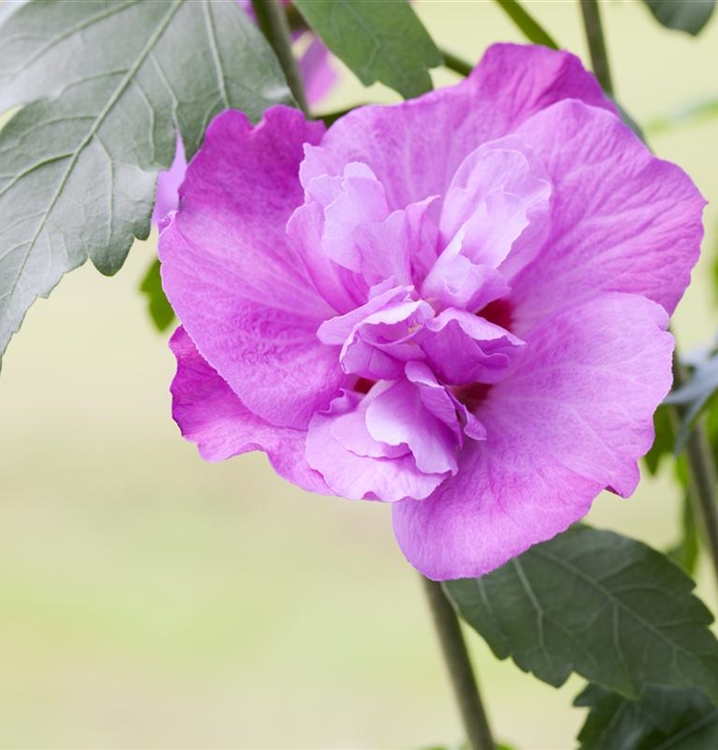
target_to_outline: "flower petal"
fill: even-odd
[[[298,60],[299,67],[305,87],[307,100],[310,105],[316,105],[323,97],[327,95],[340,78],[333,68],[328,50],[319,38],[314,36],[304,52]]]
[[[386,447],[379,441],[374,440],[366,429],[365,409],[367,405],[355,394],[348,393],[334,400],[328,413],[316,413],[307,432],[306,454],[309,464],[320,473],[334,493],[347,499],[369,499],[394,502],[410,497],[419,499],[429,496],[448,474],[428,474],[420,471],[412,454]],[[368,441],[374,441],[376,445],[374,451],[367,448]],[[346,443],[342,442],[343,435],[350,436]],[[347,420],[349,425],[337,425]]]
[[[601,292],[616,291],[645,295],[672,312],[690,280],[690,271],[698,257],[702,235],[701,212],[705,203],[690,179],[679,167],[654,157],[629,129],[612,115],[578,102],[562,102],[534,116],[518,129],[522,139],[531,145],[534,154],[542,160],[553,186],[551,232],[540,254],[515,280],[511,297],[516,303],[516,325],[525,327],[558,309],[583,302]]]
[[[457,471],[455,438],[452,431],[441,419],[436,417],[426,406],[422,397],[421,389],[406,379],[401,379],[390,384],[380,391],[376,386],[371,395],[377,394],[369,402],[366,408],[366,423],[369,434],[376,440],[392,446],[407,445],[413,454],[418,469],[425,473],[441,474],[449,471],[453,473]]]
[[[614,111],[614,107],[603,95],[594,77],[585,71],[579,59],[569,53],[550,50],[540,46],[498,44],[491,47],[468,79],[458,85],[441,89],[416,99],[390,106],[369,106],[356,109],[338,120],[329,130],[320,148],[307,148],[307,162],[302,169],[303,181],[323,173],[338,174],[348,162],[362,162],[368,165],[386,188],[390,210],[399,209],[433,195],[444,194],[461,161],[480,144],[507,135],[528,117],[562,99],[573,98]]]
[[[258,417],[246,408],[226,383],[201,356],[186,331],[180,326],[170,340],[170,346],[177,360],[177,373],[171,385],[173,416],[185,438],[196,443],[201,456],[208,461],[220,461],[239,454],[259,449],[267,453],[275,470],[289,481],[309,491],[325,494],[333,494],[319,474],[308,466],[305,456],[305,432],[271,425]]]
[[[433,370],[446,384],[461,385],[473,383],[494,383],[503,378],[512,359],[525,344],[505,329],[488,321],[481,317],[462,310],[448,309],[426,323],[424,330],[416,336]]]
[[[668,316],[657,304],[633,295],[606,294],[583,306],[554,316],[532,332],[524,355],[512,375],[493,387],[477,415],[487,430],[486,442],[468,441],[460,458],[458,473],[420,503],[405,500],[394,508],[394,528],[400,546],[411,563],[430,578],[441,579],[478,576],[492,570],[539,541],[550,538],[583,516],[600,490],[611,485],[621,495],[631,494],[638,480],[637,460],[649,449],[653,438],[652,413],[670,387],[671,336],[664,331]]]
[[[173,307],[200,352],[250,410],[273,424],[300,428],[307,425],[313,412],[328,406],[343,378],[335,349],[321,345],[314,333],[321,322],[336,313],[317,292],[287,241],[285,224],[303,197],[297,177],[304,142],[317,142],[323,127],[305,121],[300,112],[283,106],[267,110],[264,121],[253,129],[242,112],[229,111],[217,117],[208,130],[203,147],[191,164],[182,190],[180,208],[160,237],[163,284]]]
[[[176,147],[174,159],[170,169],[159,173],[156,188],[156,202],[153,210],[152,223],[160,228],[165,217],[178,206],[179,194],[179,189],[184,179],[187,167],[187,162],[184,147],[181,136],[178,131],[176,141]]]
[[[525,153],[525,146],[514,135],[481,145],[465,158],[455,174],[446,194],[440,224],[442,240],[447,245],[457,232],[463,228],[462,253],[474,263],[498,268],[507,257],[514,244],[531,222],[545,226],[549,207],[551,187],[542,172],[540,164]],[[541,236],[541,228],[532,231],[533,236]]]

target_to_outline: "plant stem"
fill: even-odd
[[[600,15],[598,0],[580,0],[581,9],[588,46],[594,73],[605,93],[612,97],[614,93],[607,53]]]
[[[495,750],[495,746],[472,667],[457,615],[439,583],[430,580],[422,576],[425,591],[454,691],[459,707],[467,738],[469,750]]]
[[[697,518],[701,519],[704,539],[712,564],[716,580],[718,584],[718,497],[716,493],[717,480],[715,464],[703,422],[699,417],[687,441],[685,451],[690,471],[691,485],[690,495]],[[676,352],[674,354],[674,389],[680,388],[686,382],[686,375]],[[674,409],[680,421],[684,416],[687,407],[675,404]]]
[[[498,4],[513,21],[518,28],[522,31],[529,41],[554,49],[560,49],[556,42],[550,35],[520,4],[517,0],[496,0]]]
[[[466,61],[458,57],[452,53],[442,48],[440,52],[443,58],[443,66],[463,76],[468,76],[473,69],[472,65]]]
[[[309,113],[302,78],[295,58],[292,52],[291,34],[286,14],[280,0],[252,0],[252,6],[260,29],[269,42],[277,56],[295,100],[304,113]]]

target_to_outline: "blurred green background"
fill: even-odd
[[[203,463],[171,422],[168,388],[175,367],[164,338],[152,330],[136,286],[155,253],[155,238],[136,245],[124,270],[110,280],[85,267],[67,277],[49,300],[36,303],[5,358],[0,386],[0,747],[13,748],[412,748],[459,741],[461,731],[416,576],[394,545],[388,507],[308,495],[276,478],[262,455],[247,455],[217,466]],[[602,5],[618,98],[640,124],[718,95],[718,17],[698,39],[660,28],[640,3],[612,0]],[[527,750],[571,748],[584,712],[569,706],[581,683],[575,678],[559,692],[539,683],[507,662],[498,663],[475,635],[470,642],[497,737]],[[475,62],[492,40],[523,40],[494,2],[417,2],[418,12],[439,44]],[[589,521],[662,545],[671,543],[679,507],[669,479],[645,483],[629,502],[607,495],[597,501]],[[684,166],[709,200],[718,199],[718,118],[650,135],[655,152]],[[712,340],[718,322],[710,270],[718,211],[707,208],[705,254],[674,323],[684,352]],[[561,44],[587,59],[577,2],[526,3]],[[322,109],[331,110],[361,102],[393,99],[380,85],[366,91],[349,75]],[[715,610],[716,597],[703,568],[698,589]],[[445,70],[434,77],[438,86],[456,79]]]

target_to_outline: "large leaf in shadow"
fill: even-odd
[[[575,700],[574,705],[589,708],[590,712],[578,737],[580,744],[579,750],[705,750],[718,747],[718,709],[700,690],[657,687],[649,686],[635,702],[595,685],[589,685]]]
[[[92,2],[71,0],[35,2],[22,6],[0,27],[0,108],[26,104],[0,131],[0,317],[0,355],[36,297],[47,295],[65,273],[90,258],[100,271],[109,275],[119,270],[134,239],[148,236],[157,173],[171,164],[178,127],[189,156],[194,153],[212,116],[227,107],[241,108],[255,121],[269,105],[291,99],[275,55],[236,3],[172,0]]]
[[[573,672],[627,697],[637,698],[646,684],[700,688],[718,702],[718,642],[707,626],[714,620],[708,610],[691,592],[694,582],[663,555],[640,542],[606,531],[577,527],[536,546],[484,577],[445,582],[445,589],[460,615],[486,640],[498,658],[512,657],[519,667],[558,687]]]

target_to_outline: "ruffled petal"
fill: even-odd
[[[478,316],[462,310],[450,309],[442,312],[434,319],[427,322],[424,329],[416,337],[434,372],[446,383],[452,385],[463,385],[473,383],[495,383],[505,377],[510,362],[520,351],[525,343],[504,329]]]
[[[305,142],[315,142],[321,137],[322,125],[306,122],[300,112],[283,106],[267,110],[264,121],[254,129],[243,114],[231,110],[217,117],[208,130],[203,147],[191,163],[181,194],[180,208],[160,237],[163,284],[173,307],[200,352],[252,412],[275,425],[305,428],[315,410],[326,408],[336,394],[343,377],[335,350],[320,343],[314,333],[321,322],[336,312],[317,291],[288,242],[284,226],[303,196],[297,176]]]
[[[691,180],[679,167],[654,157],[627,127],[612,115],[578,102],[562,102],[532,117],[518,130],[522,139],[530,145],[547,170],[554,190],[550,234],[539,256],[515,280],[511,297],[515,304],[517,325],[522,329],[556,310],[586,301],[602,292],[615,291],[639,294],[648,297],[672,312],[689,282],[691,269],[698,257],[702,235],[701,214],[705,202]]]
[[[369,434],[376,440],[392,446],[407,445],[415,458],[417,469],[428,474],[456,473],[457,469],[455,440],[451,430],[442,420],[437,418],[425,405],[419,388],[406,379],[400,379],[381,389],[375,386],[366,408],[366,423]]]
[[[239,454],[255,450],[265,451],[277,473],[306,490],[323,494],[332,494],[320,474],[309,467],[305,457],[305,432],[271,425],[248,410],[224,381],[201,356],[185,330],[180,326],[170,340],[170,347],[177,360],[177,372],[171,386],[173,416],[185,438],[196,443],[201,456],[208,461],[220,461]]]
[[[525,153],[525,146],[514,135],[482,145],[465,158],[453,178],[445,197],[440,224],[442,240],[447,244],[463,228],[462,253],[475,264],[482,264],[497,268],[505,261],[515,243],[530,223],[542,225],[532,232],[533,239],[539,237],[548,217],[551,187],[544,174],[540,164]]]
[[[320,174],[338,174],[348,162],[362,162],[369,166],[386,189],[390,210],[399,209],[422,200],[431,195],[444,194],[454,174],[464,158],[480,144],[506,135],[533,114],[562,99],[571,98],[614,111],[614,107],[603,95],[594,77],[586,72],[578,58],[566,52],[558,52],[539,46],[499,44],[491,46],[468,79],[458,85],[441,89],[416,99],[390,106],[369,106],[356,109],[338,120],[329,130],[320,148],[310,148],[302,171],[305,179]]]
[[[427,410],[453,431],[457,444],[460,448],[464,443],[464,435],[474,440],[484,440],[486,436],[486,430],[472,412],[454,396],[452,392],[437,381],[436,377],[426,363],[419,361],[412,361],[407,363],[405,370],[407,379],[417,387],[423,404]]]
[[[634,295],[606,294],[586,305],[554,316],[532,332],[524,355],[511,375],[493,387],[477,415],[488,431],[486,442],[468,442],[459,460],[459,471],[422,502],[404,501],[394,508],[394,528],[400,546],[411,563],[430,578],[443,579],[478,576],[492,570],[539,541],[551,538],[587,513],[594,496],[609,485],[622,495],[631,494],[639,478],[637,462],[653,441],[652,413],[670,388],[672,338],[666,331],[667,315],[660,305]]]
[[[349,499],[369,499],[394,502],[407,498],[420,499],[429,496],[445,478],[447,473],[433,474],[421,472],[417,467],[414,455],[401,449],[397,450],[374,439],[367,430],[365,413],[368,402],[366,398],[360,400],[356,394],[348,393],[334,400],[328,412],[315,414],[307,432],[306,453],[309,464],[322,475],[327,484],[336,495]],[[373,448],[366,447],[373,444]]]

